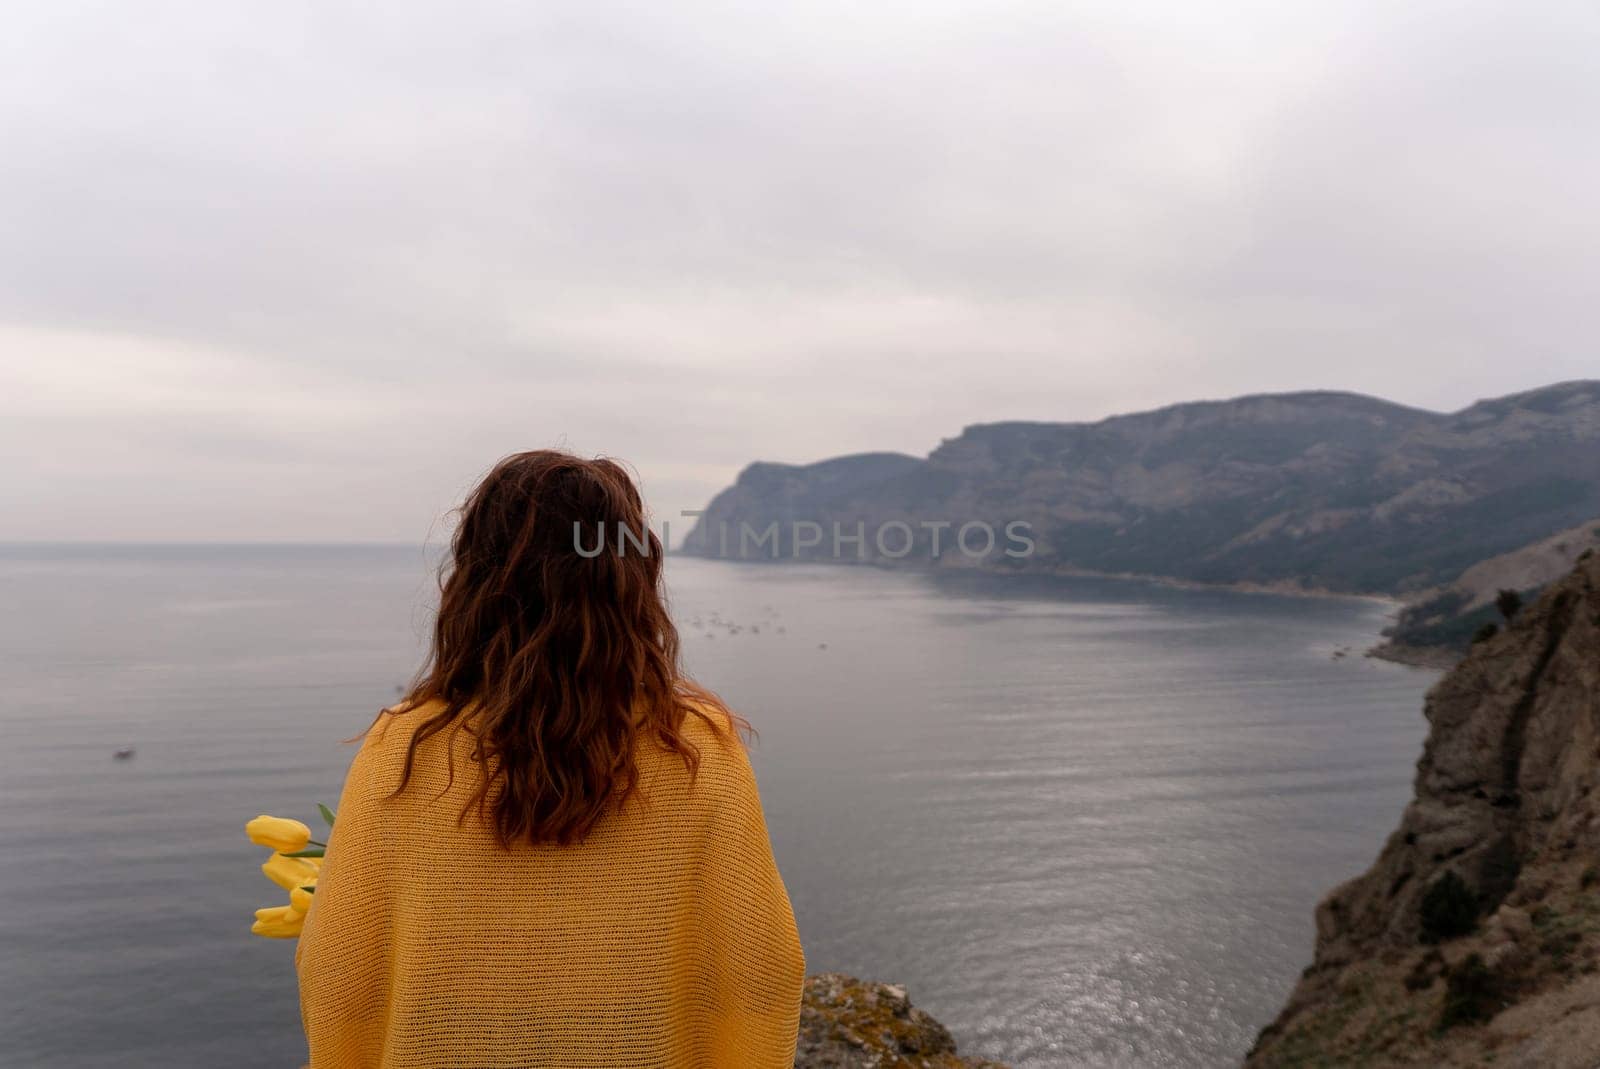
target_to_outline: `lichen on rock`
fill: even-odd
[[[912,1005],[903,986],[862,981],[837,972],[809,976],[804,989],[796,1069],[1005,1069],[997,1062],[961,1057],[948,1030],[930,1015]]]

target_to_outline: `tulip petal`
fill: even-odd
[[[290,819],[261,815],[246,824],[246,833],[252,842],[272,849],[281,853],[291,853],[305,849],[310,839],[310,828],[301,822]]]
[[[300,936],[302,931],[302,922],[290,923],[278,923],[270,924],[262,922],[256,922],[251,929],[252,934],[269,938],[296,938]]]
[[[275,853],[261,866],[263,875],[286,890],[302,886],[316,879],[320,870],[303,860],[295,859],[279,853]]]
[[[293,938],[301,934],[305,914],[294,909],[293,905],[285,905],[256,910],[256,918],[251,929],[253,934],[271,938]]]

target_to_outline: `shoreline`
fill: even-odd
[[[839,567],[871,567],[886,571],[923,573],[932,575],[965,573],[1022,578],[1084,578],[1136,582],[1183,590],[1209,590],[1272,596],[1360,601],[1383,605],[1398,612],[1407,602],[1399,596],[1372,592],[1349,592],[1306,586],[1293,580],[1255,581],[1207,581],[1147,573],[1113,572],[1058,565],[1046,568],[1004,569],[977,564],[940,566],[938,562],[895,562],[878,558],[851,560],[825,557],[807,558],[746,558],[708,554],[678,548],[672,554],[697,560],[755,566],[817,565]]]
[[[1245,580],[1233,581],[1206,581],[1143,573],[1108,572],[1059,566],[1046,571],[1020,574],[1058,575],[1064,577],[1098,578],[1142,582],[1175,589],[1228,591],[1238,593],[1317,599],[1350,600],[1379,604],[1397,610],[1406,604],[1401,598],[1384,594],[1335,591],[1324,588],[1306,586],[1292,580],[1278,580],[1267,582]]]
[[[1081,578],[1145,584],[1166,589],[1197,591],[1215,591],[1278,597],[1364,602],[1385,607],[1391,620],[1409,603],[1397,595],[1344,592],[1305,586],[1289,579],[1265,583],[1253,581],[1209,582],[1162,575],[1105,572],[1066,566],[1022,570],[1000,569],[975,565],[938,567],[937,563],[912,565],[874,559],[854,561],[823,558],[811,559],[752,559],[715,556],[679,550],[678,554],[698,560],[756,566],[807,564],[841,567],[870,567],[893,572],[912,572],[930,576],[962,574],[1032,578]],[[1441,672],[1450,670],[1459,663],[1465,654],[1445,647],[1413,646],[1394,642],[1379,631],[1376,643],[1363,651],[1364,657],[1419,669]]]
[[[1412,667],[1443,671],[1447,671],[1455,667],[1465,655],[1445,647],[1413,646],[1393,642],[1387,639],[1365,652],[1365,656]]]

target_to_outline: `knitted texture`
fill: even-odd
[[[583,842],[567,846],[519,844],[506,852],[474,813],[457,822],[475,783],[469,732],[441,732],[419,745],[411,784],[393,799],[413,727],[430,709],[385,718],[368,736],[349,770],[320,881],[295,955],[311,1069],[509,1069],[513,1067],[636,1067],[774,1069],[793,1066],[805,966],[790,904],[773,858],[752,771],[742,744],[690,716],[684,730],[702,756],[692,781],[681,759],[646,741],[639,744],[640,787],[634,799],[606,814]]]

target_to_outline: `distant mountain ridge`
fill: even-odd
[[[1585,379],[1480,402],[1444,415],[1347,392],[1315,391],[1186,403],[1087,423],[1006,422],[971,426],[921,459],[886,452],[843,457],[807,465],[753,464],[711,502],[685,541],[685,551],[713,557],[837,559],[1155,576],[1195,582],[1264,584],[1351,593],[1402,594],[1441,585],[1484,558],[1515,549],[1600,515],[1600,382]],[[991,555],[978,562],[952,550],[950,531],[972,521],[998,529],[1016,520],[1027,524],[1035,544],[1030,556]],[[796,523],[872,531],[896,523],[911,552],[886,554],[870,537],[835,554],[829,537],[811,545]],[[753,545],[738,538],[741,525],[762,532],[776,522],[776,538]]]

